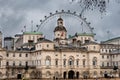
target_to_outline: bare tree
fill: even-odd
[[[81,15],[85,10],[94,10],[95,9],[99,10],[100,13],[103,13],[106,12],[107,5],[111,0],[69,0],[72,4],[73,2],[77,2],[80,6],[81,7],[82,11],[81,11]],[[120,3],[120,0],[114,0],[114,1],[116,1],[117,3]],[[112,0],[113,1],[113,0]]]

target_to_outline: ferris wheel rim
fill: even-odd
[[[50,13],[50,15],[48,16],[43,16],[46,17],[42,20],[39,21],[41,22],[36,31],[40,31],[39,30],[42,25],[43,24],[50,18],[56,15],[65,14],[71,15],[77,17],[79,17],[77,18],[81,20],[87,25],[88,29],[89,27],[90,33],[94,34],[93,31],[94,27],[93,29],[90,25],[90,22],[87,22],[85,17],[82,17],[81,12],[79,15],[75,12],[77,11],[71,12],[70,10],[66,11],[63,10],[59,11],[55,10],[57,11],[54,13]]]

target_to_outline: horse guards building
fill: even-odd
[[[120,77],[120,46],[119,41],[120,43],[120,37],[115,38],[105,41],[98,43],[94,40],[94,34],[86,33],[76,33],[75,35],[67,37],[67,31],[65,27],[64,28],[63,20],[62,18],[58,18],[57,23],[57,27],[55,27],[54,32],[54,37],[53,41],[46,39],[41,32],[23,32],[23,34],[16,34],[14,38],[8,37],[4,38],[4,47],[2,47],[2,33],[0,33],[0,78],[16,78],[24,75],[26,71],[26,69],[29,77],[30,78],[59,78],[70,79],[77,78],[75,79],[84,78],[91,78],[110,77]]]

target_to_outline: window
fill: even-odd
[[[109,62],[107,62],[107,66],[109,66]]]
[[[46,66],[50,66],[51,64],[51,59],[48,55],[46,58],[46,62],[45,60],[46,64]]]
[[[102,62],[102,67],[104,67],[104,62]]]
[[[85,62],[87,61],[83,60],[83,66],[84,68],[86,63]]]
[[[47,49],[49,47],[48,43],[47,45]]]
[[[39,60],[39,65],[41,65],[41,60]]]
[[[97,58],[95,56],[93,59],[93,66],[97,66]]]
[[[22,56],[20,52],[19,57],[21,57]]]
[[[105,50],[101,49],[103,53],[103,51]]]
[[[13,57],[15,57],[15,53],[13,53]]]
[[[63,60],[63,65],[66,66],[66,59]]]
[[[96,48],[94,45],[93,49],[95,50]]]
[[[113,67],[115,64],[115,62],[113,62]]]
[[[111,50],[108,51],[111,52]]]
[[[85,57],[85,55],[82,56]]]
[[[57,35],[60,36],[60,34]]]
[[[97,75],[97,71],[94,71],[93,75],[96,76]]]
[[[9,54],[7,52],[6,56],[9,57]]]
[[[106,48],[106,52],[107,54],[107,50]]]
[[[13,63],[13,66],[15,66],[15,60]]]
[[[31,40],[31,36],[29,36],[29,40]]]
[[[107,54],[107,59],[109,59],[109,56]]]
[[[26,60],[25,65],[28,66],[28,62]]]
[[[9,62],[7,60],[6,65],[7,66],[9,66]]]
[[[26,52],[26,57],[28,57],[28,54]]]
[[[74,65],[74,60],[71,58],[70,58],[68,63],[69,63],[70,66]]]
[[[22,65],[20,60],[19,65],[20,67]]]
[[[113,57],[114,59],[114,54]]]
[[[55,65],[58,66],[58,59],[55,60]]]
[[[35,38],[35,36],[33,36],[33,41]]]
[[[117,61],[115,66],[118,66],[118,62]]]
[[[118,55],[115,56],[118,57]]]
[[[34,61],[32,61],[32,65],[34,65]]]
[[[46,73],[46,77],[50,76],[51,74],[48,70]]]
[[[76,63],[77,66],[79,66],[79,60],[77,60]]]
[[[12,69],[12,75],[16,74],[14,73],[14,69]]]
[[[102,55],[102,59],[104,59],[104,55]]]

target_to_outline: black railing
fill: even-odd
[[[13,65],[9,65],[7,66],[6,67],[6,68],[10,68],[19,69],[23,69],[27,68],[34,69],[37,67],[33,65],[28,65],[26,68],[26,65],[20,65],[22,66],[17,65],[11,66]]]

